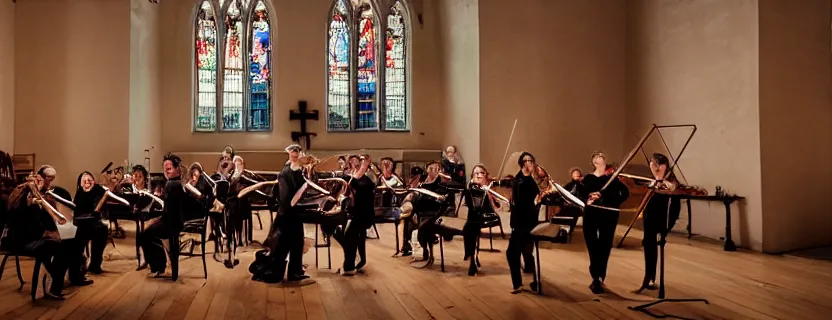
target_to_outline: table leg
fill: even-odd
[[[687,228],[686,228],[688,232],[688,239],[690,240],[692,237],[692,217],[691,204],[691,200],[687,198],[686,203],[687,207],[688,223]]]
[[[726,231],[724,247],[724,251],[736,251],[736,246],[732,239],[731,218],[731,205],[732,201],[724,201],[726,216]]]

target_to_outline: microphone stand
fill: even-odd
[[[658,299],[649,303],[636,306],[630,306],[628,309],[642,312],[654,318],[664,318],[668,315],[656,315],[646,309],[655,305],[666,302],[704,302],[705,304],[709,304],[708,300],[700,298],[686,298],[682,299],[676,298],[665,298],[665,252],[666,236],[669,231],[671,198],[669,196],[668,200],[666,216],[666,224],[665,229],[660,234],[660,240],[659,244],[660,248],[660,282],[658,295]]]

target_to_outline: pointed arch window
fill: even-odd
[[[408,69],[409,35],[409,18],[406,5],[403,0],[394,1],[390,7],[380,11],[371,0],[334,0],[330,14],[327,39],[327,126],[329,131],[406,131],[410,129],[410,122]],[[380,15],[386,19],[379,19]]]
[[[205,0],[198,3],[195,25],[195,53],[196,57],[195,74],[195,104],[194,131],[203,132],[226,131],[267,131],[272,129],[272,54],[271,50],[272,36],[271,7],[266,0],[223,0],[217,1]]]

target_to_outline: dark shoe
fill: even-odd
[[[514,294],[516,294],[524,291],[523,287],[522,289],[522,284],[520,285],[515,285],[514,288],[511,293]]]
[[[468,275],[471,276],[475,276],[477,274],[478,270],[475,264],[471,264],[468,271]]]
[[[538,290],[538,283],[536,282],[532,282],[530,285],[530,289],[533,291],[537,292]]]
[[[94,283],[94,281],[90,279],[82,279],[78,280],[71,280],[70,282],[70,286],[78,286],[78,287],[90,285]]]
[[[137,267],[136,271],[138,271],[148,268],[148,266],[149,266],[147,262],[142,263],[140,266]]]
[[[304,280],[310,278],[310,276],[304,274],[301,274],[297,275],[293,275],[287,276],[287,281],[291,282],[295,282]]]
[[[361,269],[366,265],[366,260],[361,260],[356,266],[356,270],[360,270]]]
[[[412,256],[413,253],[412,250],[403,250],[402,256],[404,257],[408,256]]]
[[[100,266],[92,266],[88,268],[88,272],[92,273],[93,274],[99,275],[103,273],[103,271]]]
[[[595,294],[601,294],[605,292],[605,291],[601,282],[601,281],[598,280],[594,280],[589,287],[591,291]]]

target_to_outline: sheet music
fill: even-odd
[[[71,223],[67,223],[62,225],[57,225],[57,229],[60,236],[62,240],[67,239],[74,239],[76,234],[77,228],[76,226]]]

